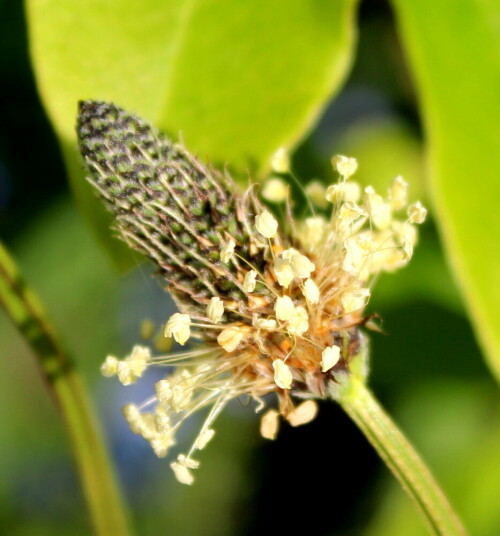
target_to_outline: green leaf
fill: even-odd
[[[498,156],[498,144],[500,137],[499,89],[500,85],[500,4],[495,0],[466,0],[456,3],[439,0],[421,0],[417,2],[394,0],[402,40],[408,56],[421,102],[428,144],[431,180],[430,187],[436,215],[446,250],[471,314],[475,329],[494,373],[500,378],[500,324],[498,320],[498,305],[500,301],[500,222],[498,204],[500,197],[500,166]]]
[[[41,97],[63,148],[74,191],[84,211],[117,257],[118,242],[108,239],[107,221],[84,181],[76,150],[74,129],[77,101],[81,99],[109,100],[144,117],[175,137],[180,133],[189,149],[220,165],[231,164],[235,172],[244,177],[249,169],[257,177],[265,173],[270,155],[280,146],[293,147],[310,128],[334,91],[338,89],[349,67],[353,48],[355,0],[286,0],[239,2],[228,0],[156,0],[109,2],[98,0],[32,0],[26,2],[33,63]]]

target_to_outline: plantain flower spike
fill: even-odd
[[[105,376],[116,376],[125,385],[135,382],[149,366],[169,367],[168,373],[155,384],[154,393],[142,406],[127,405],[123,411],[132,431],[147,440],[159,457],[164,457],[175,443],[177,432],[191,413],[205,407],[208,414],[190,449],[170,464],[176,477],[183,484],[191,484],[199,464],[195,453],[204,448],[214,436],[213,422],[229,400],[248,394],[256,403],[256,412],[270,406],[262,415],[261,434],[271,440],[278,434],[280,416],[294,427],[311,421],[317,413],[317,400],[325,399],[339,374],[349,374],[354,357],[366,354],[366,341],[360,327],[366,322],[364,310],[370,298],[372,282],[381,271],[392,271],[407,265],[418,237],[413,223],[422,223],[427,212],[419,202],[406,207],[407,184],[398,176],[385,199],[369,186],[364,191],[351,179],[357,167],[356,159],[340,156],[332,159],[339,173],[339,182],[323,190],[324,199],[310,199],[320,210],[303,221],[280,223],[256,196],[254,186],[241,194],[230,177],[198,161],[181,144],[175,144],[143,120],[108,102],[84,101],[79,103],[78,138],[89,181],[114,217],[114,228],[119,238],[154,262],[158,276],[180,309],[166,322],[165,335],[187,345],[192,337],[199,342],[180,354],[152,357],[148,349],[137,346],[122,360],[109,355],[101,369]]]

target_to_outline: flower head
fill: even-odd
[[[275,439],[281,416],[294,427],[311,421],[317,413],[316,399],[323,399],[337,371],[348,372],[352,358],[360,352],[365,341],[360,329],[374,278],[383,270],[392,271],[408,263],[417,237],[413,224],[424,220],[426,211],[418,202],[408,209],[408,218],[400,221],[392,213],[406,207],[407,185],[401,178],[395,180],[386,200],[369,186],[361,198],[361,188],[349,179],[357,169],[356,159],[340,156],[333,161],[341,180],[322,192],[329,214],[317,215],[284,227],[255,197],[253,187],[240,196],[229,178],[201,164],[181,146],[173,144],[146,123],[109,103],[82,102],[78,134],[91,182],[115,216],[115,226],[124,241],[154,261],[181,311],[166,321],[165,335],[184,345],[192,334],[203,342],[190,351],[155,358],[139,346],[124,361],[110,355],[101,368],[105,376],[117,375],[124,385],[136,381],[148,366],[173,366],[176,370],[155,383],[155,394],[140,409],[129,404],[124,413],[132,431],[145,437],[159,457],[165,456],[174,444],[177,431],[192,412],[207,407],[207,418],[187,454],[180,454],[171,466],[180,483],[191,484],[199,462],[192,457],[196,451],[204,449],[214,435],[213,422],[228,401],[246,394],[255,400],[259,412],[270,400],[263,396],[274,393],[278,406],[265,412],[260,425],[263,437]]]

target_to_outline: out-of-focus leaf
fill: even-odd
[[[88,534],[88,520],[77,512],[83,512],[83,500],[78,490],[61,421],[41,379],[30,349],[10,322],[0,310],[0,388],[2,402],[0,408],[0,510],[12,504],[11,519],[2,511],[0,533],[6,531],[10,534]],[[118,281],[68,198],[60,201],[40,214],[19,238],[13,249],[28,280],[32,281],[56,326],[63,334],[68,346],[74,349],[79,368],[91,383],[98,375],[98,364],[112,347],[115,336],[113,325],[103,330],[103,324],[116,316]],[[64,526],[65,515],[71,519],[71,527]]]
[[[114,254],[118,255],[117,242],[109,239],[106,219],[83,179],[75,146],[74,127],[77,101],[84,98],[110,100],[150,120],[161,129],[176,136],[181,132],[186,145],[201,156],[221,165],[228,163],[243,176],[249,168],[258,175],[265,172],[270,155],[280,146],[292,147],[310,127],[331,95],[340,85],[349,65],[353,47],[355,0],[328,2],[321,0],[287,0],[240,2],[229,0],[154,0],[113,2],[64,0],[26,0],[32,57],[41,96],[62,146],[75,193],[84,211]]]
[[[477,334],[489,359],[489,364],[496,375],[500,378],[500,324],[498,320],[498,305],[500,301],[500,213],[497,206],[500,195],[500,161],[498,157],[498,141],[500,137],[500,108],[499,104],[500,72],[500,4],[495,0],[463,0],[457,4],[442,0],[423,0],[416,2],[393,0],[404,46],[408,55],[423,108],[423,114],[429,148],[429,159],[434,210],[440,226],[444,244],[470,310]]]

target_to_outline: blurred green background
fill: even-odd
[[[391,536],[427,534],[411,504],[353,424],[333,403],[323,403],[319,416],[312,424],[296,429],[284,428],[275,442],[267,442],[258,436],[258,420],[251,408],[235,402],[219,419],[216,438],[202,455],[196,484],[188,489],[175,481],[166,461],[156,459],[145,442],[128,431],[119,409],[125,402],[143,400],[151,390],[151,375],[129,389],[99,376],[99,365],[107,353],[124,354],[139,337],[139,324],[146,316],[161,325],[174,306],[150,275],[153,269],[134,260],[135,267],[124,274],[117,273],[79,212],[68,189],[66,173],[57,141],[38,97],[28,51],[26,22],[21,2],[0,2],[0,56],[2,60],[0,114],[0,236],[15,254],[27,278],[41,296],[53,320],[72,349],[97,405],[139,535],[163,534],[209,536],[266,534],[278,529],[286,534]],[[424,226],[414,259],[404,271],[380,277],[369,309],[382,315],[385,334],[373,334],[371,386],[434,471],[473,535],[486,536],[500,535],[500,439],[498,391],[485,365],[439,241],[432,217]],[[393,13],[385,2],[365,2],[360,6],[357,51],[349,77],[341,91],[321,113],[319,121],[297,147],[293,163],[300,177],[333,180],[328,158],[337,151],[357,157],[360,182],[384,188],[397,173],[409,180],[414,197],[429,205],[421,118],[411,78],[398,40]],[[0,535],[89,535],[90,525],[60,419],[48,396],[30,352],[7,318],[0,311]],[[180,441],[188,444],[198,423],[191,422]]]

